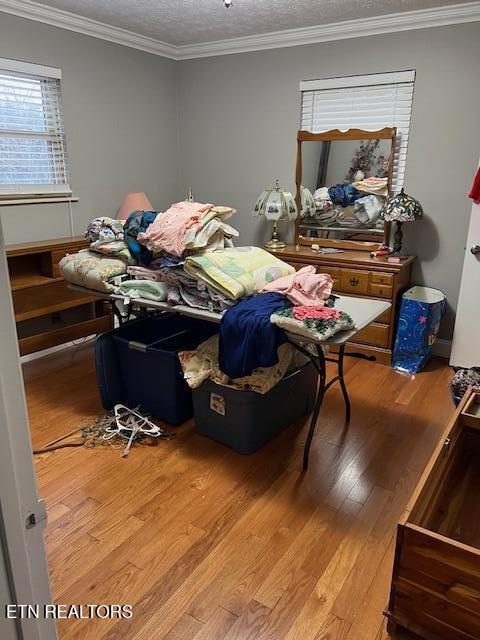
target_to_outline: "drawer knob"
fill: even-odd
[[[351,277],[349,280],[350,285],[354,287],[358,286],[359,282],[359,279],[355,277]]]
[[[445,450],[448,451],[450,446],[451,440],[449,437],[447,438],[446,438],[443,445]]]

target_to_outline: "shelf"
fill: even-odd
[[[85,321],[74,324],[20,339],[19,342],[20,355],[24,355],[45,349],[93,334],[104,333],[112,328],[112,315],[105,315]]]
[[[32,287],[42,286],[63,280],[63,278],[59,277],[55,278],[46,276],[37,273],[23,274],[12,275],[10,279],[12,292]]]
[[[16,314],[15,317],[16,322],[25,320],[57,312],[84,304],[94,302],[99,299],[95,296],[84,296],[63,301],[56,304],[49,304],[44,307],[40,307]]]
[[[6,252],[7,258],[53,251],[63,249],[70,249],[75,252],[79,248],[84,248],[88,247],[88,243],[83,236],[77,236],[75,237],[65,237],[49,240],[35,241],[27,243],[21,243],[11,244],[6,246]]]

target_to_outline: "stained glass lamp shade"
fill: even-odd
[[[413,222],[423,216],[423,209],[420,203],[413,197],[405,193],[403,187],[399,194],[389,199],[384,205],[381,212],[381,217],[387,222],[394,222],[396,226],[394,237],[394,245],[393,249],[395,253],[400,253],[403,239],[402,226],[403,222]]]

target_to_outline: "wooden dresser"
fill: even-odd
[[[393,633],[399,626],[408,629],[424,640],[477,640],[480,636],[480,519],[479,515],[480,495],[480,396],[471,388],[465,395],[453,417],[446,427],[430,460],[398,525],[390,600],[385,613],[389,619],[388,630]]]
[[[23,355],[51,347],[79,338],[105,331],[112,327],[112,317],[108,306],[96,297],[83,295],[70,290],[58,271],[58,262],[68,253],[74,253],[88,245],[83,237],[76,237],[9,245],[6,250],[20,352]]]
[[[401,295],[410,285],[411,270],[415,257],[411,256],[405,258],[398,264],[389,263],[386,258],[371,258],[367,251],[353,250],[346,250],[341,253],[327,254],[317,253],[307,246],[298,246],[298,250],[294,245],[273,252],[276,256],[298,269],[309,264],[315,265],[319,272],[329,273],[334,281],[333,292],[369,298],[373,298],[391,301],[392,307],[373,323],[357,334],[354,341],[355,350],[370,355],[375,355],[377,362],[390,365],[395,336],[398,305]]]

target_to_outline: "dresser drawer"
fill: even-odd
[[[380,284],[370,283],[368,289],[368,293],[373,296],[391,299],[393,294],[393,287],[391,286]]]
[[[324,273],[328,274],[332,277],[333,283],[333,293],[337,293],[340,289],[340,285],[341,271],[342,270],[329,267],[324,267],[320,264],[317,268],[317,273]]]
[[[392,274],[379,272],[371,272],[370,277],[370,282],[376,284],[380,284],[392,286],[394,277]]]
[[[365,295],[379,298],[392,299],[393,293],[394,275],[382,272],[372,272],[360,269],[326,266],[320,264],[316,266],[317,273],[327,273],[333,278],[333,292],[365,296]],[[297,271],[307,265],[300,263],[290,261],[289,264],[294,267]],[[387,324],[390,322],[390,309],[382,319],[381,322]]]
[[[351,341],[356,343],[367,344],[380,347],[386,347],[388,343],[388,337],[389,329],[388,325],[385,325],[374,322],[369,325],[355,335]]]
[[[357,294],[364,294],[368,293],[369,283],[369,272],[365,271],[357,270],[341,269],[340,284],[341,291],[354,293]]]

